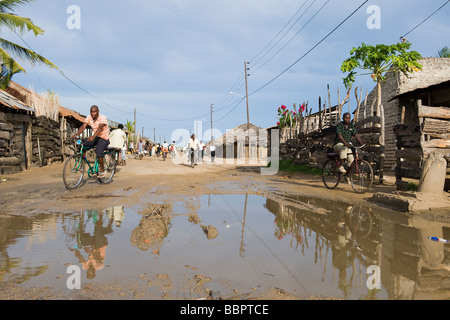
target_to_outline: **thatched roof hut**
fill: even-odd
[[[227,131],[225,134],[207,144],[207,150],[209,150],[209,145],[213,144],[217,147],[216,156],[219,157],[230,157],[239,158],[248,157],[251,148],[267,148],[267,133],[266,129],[250,124],[245,123]]]

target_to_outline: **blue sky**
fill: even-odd
[[[210,105],[213,104],[213,127],[223,133],[247,121],[244,78],[244,61],[250,61],[248,83],[250,122],[264,128],[275,125],[277,120],[277,107],[308,102],[313,111],[318,111],[319,95],[325,103],[329,83],[332,105],[337,104],[337,87],[343,97],[345,89],[342,82],[341,64],[349,55],[350,50],[363,42],[371,44],[393,44],[441,6],[446,0],[421,1],[417,0],[386,1],[342,0],[149,0],[116,1],[35,0],[32,4],[21,7],[16,13],[29,18],[45,31],[44,35],[23,34],[22,38],[3,30],[2,37],[25,46],[22,39],[35,51],[55,63],[71,81],[63,77],[57,72],[42,66],[31,67],[24,63],[28,73],[15,76],[14,81],[39,93],[51,89],[57,93],[64,107],[88,114],[91,105],[98,105],[102,114],[117,122],[133,121],[136,108],[137,129],[152,139],[155,127],[157,139],[169,139],[175,129],[193,130],[195,121],[200,121],[204,130],[210,127]],[[424,57],[436,56],[439,49],[450,45],[450,3],[407,36],[414,50],[419,51]],[[366,10],[375,4],[380,10],[380,29],[369,29],[366,23],[373,13]],[[74,15],[66,9],[75,4],[80,10],[79,29],[70,29],[67,24]],[[355,85],[363,88],[364,94],[373,89],[374,84],[369,76],[361,76]],[[363,3],[364,5],[341,26],[307,55],[301,58]],[[355,98],[352,94],[351,109],[356,107]]]

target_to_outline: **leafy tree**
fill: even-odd
[[[374,46],[363,43],[360,47],[354,48],[350,51],[351,57],[345,60],[341,66],[341,71],[349,74],[343,80],[347,89],[355,82],[356,69],[360,69],[370,71],[371,77],[377,84],[377,110],[380,110],[382,94],[381,91],[381,85],[386,79],[387,72],[400,72],[407,76],[412,72],[421,70],[422,66],[418,61],[422,57],[417,51],[408,51],[412,44],[408,42],[401,42],[393,45],[387,45],[379,44]]]
[[[133,121],[127,120],[126,125],[125,123],[126,130],[130,132],[130,136],[129,134],[128,139],[127,145],[128,145],[129,147],[131,140],[134,140],[135,126],[135,122]],[[136,142],[135,140],[134,142]]]
[[[20,72],[27,72],[17,61],[16,58],[20,60],[29,62],[33,66],[39,63],[46,65],[54,69],[58,69],[57,66],[42,56],[31,50],[9,41],[3,38],[0,38],[0,61],[1,65],[0,80],[0,87],[5,88],[7,87],[13,75]],[[25,4],[29,4],[34,0],[0,0],[0,27],[5,27],[16,33],[23,35],[25,31],[32,32],[36,36],[43,34],[45,32],[33,23],[30,18],[22,17],[13,13],[13,10]]]
[[[446,45],[444,48],[438,51],[438,57],[443,58],[450,58],[450,50]]]

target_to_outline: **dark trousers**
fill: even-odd
[[[105,151],[110,143],[110,141],[97,137],[94,140],[90,141],[85,141],[84,145],[87,147],[92,147],[90,148],[96,147],[96,154],[97,158],[104,158],[103,152]]]

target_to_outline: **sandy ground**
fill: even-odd
[[[300,174],[290,175],[280,172],[275,175],[261,175],[259,167],[254,165],[212,164],[208,161],[192,168],[185,164],[175,164],[169,159],[163,162],[161,158],[146,157],[141,160],[129,158],[126,166],[120,166],[112,183],[107,185],[98,184],[95,180],[89,180],[81,187],[75,190],[66,190],[62,181],[63,164],[53,164],[47,167],[35,168],[17,174],[5,176],[7,182],[0,182],[0,216],[28,216],[36,213],[49,212],[72,212],[89,209],[94,207],[103,208],[112,207],[116,205],[145,207],[151,201],[163,201],[168,202],[192,195],[246,193],[269,197],[274,193],[291,193],[319,198],[344,200],[354,204],[365,202],[376,192],[391,192],[395,190],[394,179],[387,177],[383,185],[375,184],[370,192],[361,195],[354,192],[349,185],[343,183],[335,190],[327,190],[323,185],[320,177],[311,175]],[[106,285],[88,285],[73,296],[67,297],[49,288],[36,288],[25,290],[15,286],[9,286],[0,291],[0,299],[121,299],[125,298],[136,299],[162,299],[145,295],[145,288],[136,287],[136,283],[113,283]],[[220,297],[222,299],[266,299],[270,300],[313,299],[327,299],[323,297],[297,297],[280,289],[274,288],[267,292],[261,292],[243,296],[238,293],[234,296]],[[193,290],[206,290],[204,286],[205,279],[192,279]],[[205,291],[203,296],[216,299],[211,292]],[[162,278],[159,285],[165,286]],[[155,286],[157,281],[152,281]]]

